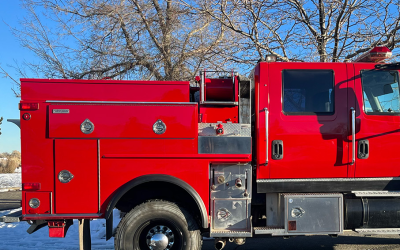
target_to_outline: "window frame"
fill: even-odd
[[[307,115],[326,116],[334,116],[336,111],[335,104],[336,106],[336,102],[335,97],[336,97],[335,84],[335,71],[332,69],[285,69],[281,71],[282,83],[282,112],[284,115],[291,116],[303,116]],[[285,102],[285,88],[284,81],[285,83],[284,74],[285,71],[322,71],[331,72],[332,74],[332,87],[333,95],[332,93],[333,106],[332,104],[333,110],[329,112],[288,112],[284,110]]]
[[[367,115],[373,115],[388,116],[386,115],[395,116],[400,116],[400,111],[396,113],[392,112],[366,112],[365,107],[364,88],[364,86],[362,76],[362,72],[365,71],[392,71],[397,73],[397,78],[398,82],[397,82],[399,90],[399,101],[400,99],[400,75],[398,70],[394,70],[376,69],[361,69],[360,72],[360,79],[362,94],[361,92],[362,100],[362,109],[364,114]],[[400,100],[399,102],[399,108],[400,106]]]

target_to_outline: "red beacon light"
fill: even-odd
[[[361,56],[354,60],[354,62],[369,62],[376,63],[381,62],[385,60],[390,58],[392,56],[392,52],[386,47],[375,47],[369,51],[361,55]]]

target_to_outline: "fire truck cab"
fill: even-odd
[[[398,146],[400,141],[399,65],[380,63],[392,53],[385,48],[374,48],[354,62],[330,63],[277,62],[273,60],[258,63],[250,77],[243,77],[234,72],[201,72],[195,86],[186,82],[30,79],[21,79],[21,101],[22,181],[23,185],[22,220],[31,221],[30,233],[44,226],[49,226],[50,237],[64,237],[73,219],[79,219],[83,229],[87,231],[89,219],[106,219],[107,240],[115,236],[115,249],[201,249],[202,236],[215,237],[216,249],[222,249],[228,241],[243,245],[247,237],[262,236],[285,236],[318,234],[341,235],[346,228],[364,234],[387,233],[400,234],[400,175]],[[113,212],[115,208],[126,214],[113,232]]]

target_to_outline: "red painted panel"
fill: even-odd
[[[355,177],[396,177],[400,176],[400,170],[399,166],[400,158],[398,147],[400,139],[400,135],[399,130],[400,126],[400,115],[393,113],[394,114],[378,115],[366,114],[364,109],[363,98],[363,91],[361,79],[361,70],[374,69],[375,64],[367,63],[354,63],[354,75],[350,78],[353,80],[355,93],[355,102],[354,106],[356,110],[356,147],[360,140],[367,139],[369,142],[369,155],[368,159],[358,159],[356,152],[355,171]]]
[[[55,138],[193,138],[197,137],[197,104],[185,105],[148,105],[137,104],[133,105],[51,105],[49,111],[49,136]],[[94,125],[94,131],[89,134],[82,133],[80,129],[81,125],[88,118]],[[153,125],[160,119],[166,124],[166,131],[162,134],[156,134],[153,130]],[[70,113],[53,113],[53,109],[68,109]]]
[[[189,82],[167,81],[119,81],[113,80],[71,80],[49,79],[21,79],[21,90],[22,100],[26,101],[31,100],[57,100],[80,101],[125,101],[148,102],[189,102]]]
[[[283,63],[261,63],[259,74],[259,83],[256,87],[257,100],[259,100],[258,112],[257,147],[259,157],[258,174],[257,178],[320,178],[347,177],[349,161],[348,148],[348,122],[349,112],[347,102],[347,96],[348,92],[346,64],[340,63]],[[282,72],[286,69],[330,69],[334,70],[335,113],[331,115],[287,115],[282,112]],[[273,140],[283,140],[284,159],[274,161],[271,156],[272,149],[271,145]],[[266,152],[265,113],[264,108],[268,108],[269,112],[268,137],[269,152],[268,165],[264,165]]]
[[[55,143],[55,199],[55,213],[57,214],[86,213],[98,213],[98,173],[97,140],[56,140]],[[63,170],[68,170],[74,175],[73,179],[67,183],[61,183],[58,179],[58,173]]]
[[[21,147],[22,183],[40,183],[41,187],[40,191],[47,191],[52,192],[54,187],[53,176],[54,176],[53,147],[53,139],[47,139],[46,123],[47,105],[44,103],[40,103],[38,110],[20,112],[21,140]],[[21,118],[24,113],[28,113],[32,116],[30,120],[25,120]],[[26,203],[25,197],[23,194],[22,198],[23,206],[23,214],[28,213],[25,211]]]
[[[163,158],[167,154],[197,154],[197,148],[198,146],[197,137],[194,139],[101,139],[101,150],[104,152],[108,152],[108,154],[149,154],[158,155]]]
[[[102,158],[101,163],[100,178],[101,188],[100,192],[101,196],[101,212],[104,212],[109,200],[112,196],[113,192],[126,183],[140,176],[152,174],[162,174],[174,176],[186,182],[195,189],[202,199],[208,211],[209,189],[209,160],[204,159],[124,159]],[[107,154],[108,149],[101,147],[101,155]]]
[[[50,214],[51,212],[51,207],[50,200],[51,202],[50,196],[50,192],[25,192],[25,201],[26,199],[25,208],[26,214]],[[40,202],[40,204],[38,208],[34,209],[29,206],[29,200],[33,198],[37,198]]]
[[[206,123],[215,123],[219,121],[226,122],[226,121],[230,121],[233,123],[238,123],[238,106],[228,107],[201,105],[200,108],[200,113],[202,117],[202,118],[201,122]]]

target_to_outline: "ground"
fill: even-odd
[[[337,238],[332,238],[328,236],[307,236],[295,237],[288,239],[284,239],[280,237],[248,239],[246,243],[242,246],[238,246],[233,243],[229,243],[223,250],[259,250],[263,249],[274,250],[290,249],[291,250],[310,250],[314,249],[335,250],[364,250],[368,249],[381,250],[391,250],[400,249],[400,239],[398,235],[389,235],[371,237],[365,236],[361,236],[353,232],[348,232]],[[69,228],[66,238],[48,238],[49,231],[47,227],[41,229],[33,234],[29,235],[26,231],[29,227],[29,224],[25,222],[7,224],[0,222],[0,250],[23,250],[74,249],[79,250],[78,235],[78,222],[74,219],[74,224]],[[11,212],[16,211],[8,208],[15,207],[19,207],[20,191],[17,191],[21,185],[21,180],[20,173],[12,174],[0,174],[0,211],[0,217]],[[113,249],[114,238],[105,242],[105,220],[94,220],[90,222],[91,228],[92,249]],[[210,250],[214,249],[214,239],[205,239],[202,250]],[[114,209],[114,228],[118,224],[120,215],[118,211]],[[5,209],[9,210],[2,210],[1,206]],[[9,192],[7,190],[14,190]]]

